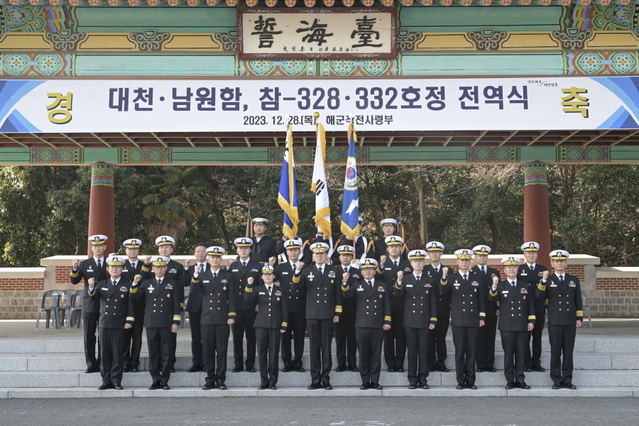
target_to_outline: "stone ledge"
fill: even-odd
[[[44,279],[45,275],[46,268],[42,267],[32,267],[28,268],[22,267],[7,267],[3,268],[0,268],[0,279]]]
[[[596,279],[611,278],[630,278],[639,280],[639,267],[604,267],[600,268],[596,268]]]

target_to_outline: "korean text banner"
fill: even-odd
[[[0,80],[0,132],[180,132],[261,132],[266,131],[281,132],[286,124],[295,125],[298,131],[314,131],[313,112],[320,112],[320,120],[328,131],[341,131],[352,121],[360,131],[497,130],[558,130],[639,128],[639,77],[536,77],[532,78],[481,78],[459,79],[405,78],[387,79],[237,79],[165,80]]]

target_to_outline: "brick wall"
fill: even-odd
[[[37,310],[41,303],[41,298],[45,287],[44,268],[0,268],[0,319],[28,319],[36,317]]]

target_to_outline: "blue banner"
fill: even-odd
[[[341,231],[346,237],[354,241],[360,232],[359,217],[358,180],[357,173],[355,145],[357,138],[352,122],[348,129],[349,146],[345,176],[342,214]]]

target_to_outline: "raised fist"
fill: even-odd
[[[387,256],[385,255],[381,255],[380,258],[380,265],[384,265],[387,259]]]
[[[188,269],[190,266],[190,259],[186,259],[184,265],[184,269]]]
[[[142,277],[140,274],[136,274],[134,277],[134,279],[133,283],[137,284],[138,283],[139,283]]]
[[[272,266],[276,266],[277,258],[273,256],[269,258],[269,264]]]
[[[89,278],[87,282],[89,287],[92,288],[95,286],[95,278],[91,277],[92,278]]]
[[[80,261],[79,259],[74,259],[72,262],[72,267],[73,269],[77,269]]]
[[[496,287],[499,281],[499,278],[497,276],[493,276],[493,287]]]
[[[448,274],[449,270],[449,268],[447,267],[443,267],[442,270],[442,278],[446,278]]]
[[[403,280],[404,273],[402,272],[404,271],[398,271],[397,274],[397,281],[400,282]]]
[[[304,262],[298,262],[297,265],[297,270],[301,270],[300,271],[304,268],[305,265]]]
[[[351,275],[347,272],[343,273],[343,278],[342,282],[347,282],[350,276]]]
[[[547,280],[549,275],[549,271],[547,270],[546,270],[542,272],[542,280],[545,281]]]
[[[247,280],[247,284],[249,285],[253,285],[254,281],[254,278],[252,277],[248,277]]]

